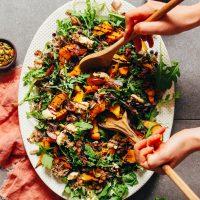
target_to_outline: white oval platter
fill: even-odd
[[[20,79],[18,100],[21,102],[28,90],[28,88],[23,86],[23,80],[24,75],[28,72],[28,66],[32,66],[34,59],[34,52],[39,49],[42,50],[46,42],[51,40],[52,34],[56,29],[56,20],[66,18],[65,14],[66,10],[73,9],[74,7],[79,10],[83,10],[85,7],[85,0],[77,0],[75,1],[70,1],[65,4],[52,13],[45,21],[38,30],[34,37],[26,54]],[[25,148],[29,157],[31,164],[35,167],[38,161],[37,156],[30,155],[30,151],[35,149],[37,147],[34,145],[29,143],[27,140],[33,130],[36,123],[35,119],[27,119],[26,114],[29,110],[29,103],[25,103],[19,106],[19,116],[20,128]],[[39,166],[35,171],[46,185],[57,194],[65,199],[68,199],[62,195],[65,185],[65,184],[57,182],[56,179],[43,168]],[[164,136],[164,140],[167,140],[170,136],[172,126],[173,122],[174,112],[174,101],[170,106],[161,108],[159,116],[157,118],[158,121],[167,127],[167,130]],[[130,196],[137,192],[150,178],[154,173],[151,171],[147,171],[143,173],[138,175],[139,184],[133,187],[129,187],[129,196]],[[155,36],[155,44],[153,49],[159,53],[162,52],[163,58],[166,63],[170,64],[170,60],[165,46],[160,36]],[[134,7],[133,5],[125,1],[122,1],[122,6],[121,11],[125,12],[126,11]],[[108,9],[110,9],[112,0],[105,0]],[[174,93],[174,85],[167,93],[172,94]],[[98,0],[98,3],[105,2],[101,0]]]

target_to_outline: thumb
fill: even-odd
[[[168,30],[167,29],[168,27],[166,23],[162,21],[156,21],[154,22],[143,22],[137,23],[134,27],[134,32],[140,35],[151,35],[156,34],[161,35],[165,34],[164,35],[168,34]]]

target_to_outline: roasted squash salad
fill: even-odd
[[[70,199],[113,199],[117,200],[124,199],[128,193],[128,186],[133,186],[138,183],[136,171],[142,169],[136,162],[134,152],[134,144],[122,133],[103,129],[98,125],[109,115],[120,119],[126,110],[129,117],[131,125],[141,139],[156,133],[163,133],[164,129],[156,120],[157,111],[156,106],[162,97],[163,92],[170,87],[180,74],[177,62],[168,67],[162,60],[162,57],[158,58],[158,53],[143,48],[140,52],[136,52],[133,41],[121,48],[115,55],[111,66],[105,71],[98,71],[88,74],[82,73],[78,63],[84,56],[103,49],[117,41],[122,36],[125,29],[125,23],[124,16],[119,13],[111,12],[108,17],[103,17],[99,14],[104,5],[91,6],[91,1],[87,0],[85,12],[75,11],[66,11],[66,18],[57,21],[57,31],[52,34],[52,41],[46,43],[44,51],[36,50],[34,64],[29,67],[29,71],[24,77],[24,85],[30,88],[23,100],[30,103],[30,111],[26,116],[36,118],[38,123],[34,131],[28,139],[30,143],[38,144],[38,149],[32,153],[38,155],[38,163],[36,167],[45,167],[58,179],[66,184],[64,195],[70,196]]]

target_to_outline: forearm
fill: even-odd
[[[193,136],[192,134],[193,147],[193,151],[200,151],[200,126],[199,128],[195,128],[194,131]]]
[[[190,6],[189,7],[190,11],[188,13],[188,18],[187,16],[188,21],[187,25],[186,30],[192,29],[197,27],[200,26],[200,3],[197,3],[197,4]]]
[[[199,151],[200,149],[200,127],[196,128],[188,129],[183,130],[183,133],[182,138],[184,141],[183,143],[183,147],[188,154],[189,154],[195,151]],[[181,131],[180,133],[182,134]]]

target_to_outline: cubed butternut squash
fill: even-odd
[[[79,65],[77,65],[77,67],[76,65],[72,71],[67,74],[72,77],[74,76],[77,76],[81,74],[81,70]]]
[[[157,122],[147,121],[143,121],[143,125],[148,129],[153,127],[157,125],[158,123]]]
[[[75,91],[76,93],[73,99],[73,101],[79,103],[83,101],[84,96],[84,92],[79,86],[75,86]]]
[[[148,48],[145,41],[142,40],[142,46],[141,50],[144,52],[145,52],[149,49]]]
[[[112,65],[109,71],[109,74],[111,78],[115,77],[118,72],[119,67],[119,63],[116,63]]]
[[[127,67],[123,67],[119,68],[119,73],[122,75],[127,75],[129,71],[129,68]]]
[[[105,111],[106,107],[106,103],[107,102],[103,101],[100,103],[96,103],[96,104],[90,111],[90,115],[91,119],[94,119],[96,116]]]
[[[55,113],[57,121],[58,120],[60,120],[64,119],[64,118],[67,114],[68,111],[66,111],[68,110],[64,108],[59,111]]]
[[[131,149],[129,150],[128,150],[126,155],[124,156],[124,160],[129,163],[135,163],[136,161],[135,155],[135,151]]]
[[[84,173],[80,175],[80,177],[83,181],[87,182],[91,181],[95,181],[96,179],[92,176],[88,174]]]
[[[93,121],[93,129],[91,131],[91,139],[95,140],[99,140],[100,138],[99,128],[97,122],[95,121]]]
[[[119,104],[115,104],[114,106],[110,107],[110,112],[114,114],[117,118],[121,118],[122,116],[120,112],[121,112],[121,108]]]
[[[95,93],[99,88],[99,87],[94,85],[92,86],[88,86],[90,85],[86,86],[85,87],[85,94]]]
[[[49,106],[48,107],[53,110],[56,111],[62,104],[67,98],[67,94],[63,93],[59,93],[61,94],[56,95],[54,98],[51,102]]]

